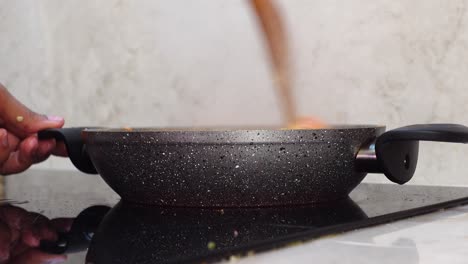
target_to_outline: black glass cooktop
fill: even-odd
[[[322,236],[379,224],[468,203],[468,188],[456,187],[436,187],[424,186],[362,183],[351,194],[349,199],[329,204],[317,206],[229,209],[200,209],[145,207],[127,204],[119,201],[119,197],[97,176],[71,172],[47,171],[32,170],[22,174],[13,176],[6,179],[3,199],[18,207],[47,216],[50,219],[61,217],[69,217],[74,219],[71,230],[61,234],[59,242],[51,243],[42,242],[41,248],[52,253],[68,253],[68,263],[153,263],[210,262],[283,247],[310,240]]]

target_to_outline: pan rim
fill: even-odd
[[[321,128],[307,129],[294,129],[286,128],[261,126],[255,127],[230,127],[226,126],[222,127],[128,127],[124,128],[120,127],[96,128],[87,128],[83,130],[83,132],[92,134],[97,133],[110,133],[114,134],[125,133],[157,133],[178,132],[182,133],[187,132],[193,133],[200,132],[217,132],[221,133],[232,132],[273,132],[277,131],[288,132],[286,131],[294,132],[303,131],[301,132],[316,131],[328,131],[326,130],[341,131],[359,130],[368,129],[383,129],[387,128],[383,125],[348,124],[333,124],[333,125]]]

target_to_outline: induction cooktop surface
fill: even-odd
[[[154,207],[128,204],[123,201],[97,176],[71,172],[29,170],[25,173],[7,178],[3,199],[16,206],[45,215],[50,219],[61,217],[71,217],[75,219],[71,232],[60,235],[60,243],[43,243],[42,248],[48,251],[69,254],[69,263],[172,263],[191,262],[198,263],[237,258],[249,254],[291,246],[321,237],[398,220],[468,203],[468,188],[362,183],[351,193],[349,198],[327,204],[316,205],[260,208],[221,208],[211,209]]]

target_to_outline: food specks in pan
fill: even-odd
[[[207,248],[210,250],[214,250],[216,247],[216,243],[212,241],[210,241],[209,243],[208,241]]]

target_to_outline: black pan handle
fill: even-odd
[[[372,164],[368,159],[366,165],[369,169],[368,172],[383,172],[389,180],[399,184],[403,184],[409,181],[415,173],[418,156],[419,141],[432,141],[441,142],[464,143],[468,143],[468,127],[462,125],[452,124],[425,124],[423,125],[414,125],[403,127],[386,132],[377,138],[375,144],[375,154],[376,162]]]
[[[95,233],[98,229],[102,219],[106,216],[110,209],[111,208],[107,206],[95,205],[97,206],[92,206],[82,211],[74,220],[71,228],[68,233],[60,233],[57,241],[41,241],[39,248],[41,251],[52,254],[68,254],[82,251],[87,249]]]
[[[92,174],[98,174],[86,150],[86,146],[82,137],[82,131],[86,128],[82,127],[78,127],[74,128],[49,129],[38,132],[38,139],[49,139],[53,138],[58,141],[62,141],[66,146],[69,158],[72,162],[76,168],[85,173]]]

